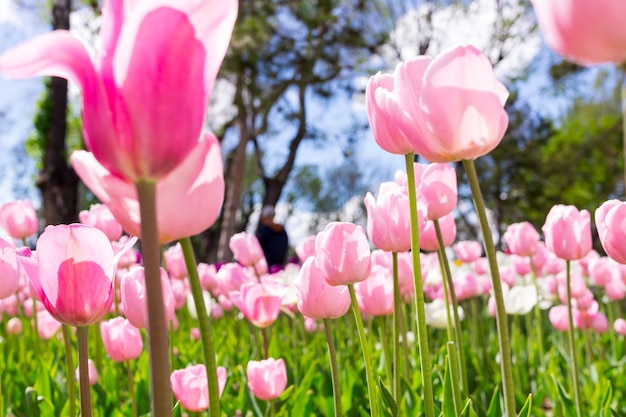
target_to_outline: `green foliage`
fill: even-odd
[[[47,135],[51,125],[52,109],[53,103],[50,96],[50,78],[45,78],[43,82],[45,87],[36,105],[37,110],[33,122],[34,129],[32,135],[25,140],[25,148],[28,154],[35,162],[36,169],[40,172],[43,168],[43,161],[48,141]],[[80,117],[74,113],[68,104],[67,117],[67,129],[65,155],[68,160],[70,155],[74,150],[83,149],[84,145],[82,133],[82,125]]]

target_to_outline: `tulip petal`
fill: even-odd
[[[126,21],[119,39],[113,62],[115,86],[107,85],[108,96],[115,94],[118,139],[117,143],[98,141],[98,148],[91,148],[97,158],[102,160],[101,152],[106,153],[105,160],[121,153],[125,158],[120,163],[120,168],[129,179],[134,180],[138,177],[157,178],[166,175],[184,159],[196,143],[200,134],[206,104],[204,88],[204,63],[207,53],[202,43],[196,38],[194,28],[186,15],[179,11],[168,8],[160,8],[150,12],[140,20],[132,18]],[[182,124],[176,115],[182,112],[186,115],[186,122]],[[170,146],[174,137],[178,143],[176,147]]]
[[[93,64],[89,55],[82,43],[65,30],[57,30],[34,38],[5,52],[0,58],[0,72],[14,78],[25,78],[35,76],[55,76],[65,78],[77,84],[85,94],[94,94],[96,90],[97,80]]]

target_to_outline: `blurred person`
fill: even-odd
[[[284,266],[289,245],[288,236],[282,224],[279,224],[274,221],[275,213],[274,205],[265,205],[262,209],[259,222],[258,239],[263,250],[270,272],[274,269],[283,267]]]

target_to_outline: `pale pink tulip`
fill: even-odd
[[[626,321],[622,318],[617,318],[613,324],[614,329],[616,333],[622,336],[626,336]]]
[[[410,214],[408,196],[402,188],[394,182],[384,182],[380,184],[378,195],[375,199],[369,191],[364,200],[367,213],[367,232],[374,246],[385,251],[394,252],[407,252],[411,247]],[[426,212],[425,206],[420,204],[418,214],[419,224],[423,230]]]
[[[428,209],[428,220],[433,220],[442,218],[451,213],[456,207],[458,199],[457,179],[455,169],[447,163],[437,163],[425,164],[415,163],[415,173],[417,186],[426,201]]]
[[[365,280],[354,285],[358,306],[360,311],[371,316],[379,316],[392,314],[394,309],[393,280],[389,270],[376,264],[372,269],[369,277]]]
[[[590,224],[590,213],[586,210],[579,211],[575,206],[554,205],[547,216],[546,221],[542,229],[545,237],[546,246],[558,257],[565,260],[575,260],[580,259],[587,255],[591,249],[592,242]]]
[[[120,287],[120,292],[124,314],[133,326],[140,328],[147,328],[147,307],[145,281],[145,274],[143,266],[137,266],[132,268],[126,273],[122,279]],[[165,270],[160,268],[162,291],[165,315],[167,322],[173,319],[175,312],[175,301],[172,292],[169,278]]]
[[[562,0],[558,1],[550,0],[532,0],[539,25],[542,30],[546,42],[552,49],[568,58],[583,64],[590,64],[606,62],[623,62],[626,58],[626,4],[621,0]]]
[[[244,268],[240,264],[233,262],[222,265],[222,266],[216,274],[216,279],[217,285],[213,292],[215,296],[225,295],[227,298],[231,291],[238,291],[245,282],[255,282],[257,281],[255,277],[247,272],[248,268]]]
[[[45,309],[36,312],[37,316],[37,325],[38,335],[41,339],[46,340],[50,339],[55,336],[62,326],[62,324],[56,319]]]
[[[287,385],[287,375],[286,368],[283,358],[276,360],[271,358],[266,360],[256,361],[249,361],[247,365],[247,372],[248,386],[252,393],[258,398],[262,400],[267,401],[277,398],[283,393]]]
[[[10,50],[0,57],[0,72],[13,77],[26,77],[48,75],[66,78],[79,86],[83,95],[83,129],[86,146],[106,169],[116,176],[134,182],[141,178],[160,179],[181,164],[194,148],[200,135],[206,107],[219,67],[226,52],[237,13],[237,1],[173,2],[164,0],[123,2],[118,0],[108,0],[103,4],[99,48],[93,61],[83,44],[67,31],[59,30],[42,35]]]
[[[88,359],[87,367],[88,369],[88,383],[92,386],[97,384],[99,378],[99,374],[94,362],[90,359]],[[75,371],[75,375],[76,379],[79,379],[79,374],[80,368],[78,367]]]
[[[38,229],[38,221],[37,214],[30,200],[19,200],[3,204],[0,208],[0,223],[7,233],[14,239],[24,239],[37,233]]]
[[[508,226],[503,236],[509,250],[513,254],[520,256],[531,256],[537,252],[540,239],[540,235],[530,222],[523,222],[519,223],[515,223]]]
[[[115,260],[110,241],[102,231],[93,227],[80,224],[49,226],[38,239],[36,256],[25,251],[18,258],[28,275],[33,288],[48,311],[59,321],[70,326],[85,326],[97,322],[108,312],[113,300],[113,286],[115,267]]]
[[[398,126],[402,123],[409,125],[411,122],[410,116],[402,109],[399,102],[395,75],[384,74],[378,73],[370,78],[366,85],[365,97],[366,99],[366,108],[370,125],[375,141],[384,150],[393,154],[405,155],[414,151],[409,139],[406,137],[406,133]],[[428,60],[422,59],[423,64],[428,65]]]
[[[326,226],[324,231],[318,233],[316,240],[316,261],[326,280],[331,285],[346,285],[365,280],[369,275],[371,267],[371,257],[369,244],[365,232],[361,226],[346,222],[332,222]]]
[[[23,327],[22,321],[17,317],[11,317],[6,323],[6,330],[7,334],[14,335],[16,335],[21,334]]]
[[[439,219],[439,221],[443,242],[445,247],[449,246],[456,240],[456,225],[453,213],[451,213]],[[437,251],[439,246],[435,228],[433,221],[429,220],[425,226],[423,232],[420,236],[420,249],[427,251]]]
[[[271,284],[266,284],[249,282],[242,285],[239,291],[231,292],[230,297],[232,301],[252,324],[258,327],[263,328],[267,327],[275,321],[280,313],[282,302],[280,292],[276,286]]]
[[[298,299],[298,310],[304,315],[313,319],[324,319],[328,318],[333,319],[343,316],[350,307],[351,300],[347,286],[333,286],[327,283],[322,272],[317,265],[314,258],[310,257],[305,261],[300,270],[295,283],[297,289]]]
[[[0,238],[0,299],[4,299],[16,293],[19,287],[21,274],[21,269],[18,260],[15,247],[12,242],[10,242],[1,237]]]
[[[621,264],[626,264],[626,245],[623,244],[626,239],[626,203],[618,200],[609,200],[602,204],[595,212],[595,219],[599,237],[602,245],[608,256]]]
[[[84,210],[79,213],[79,218],[80,222],[97,228],[104,232],[110,241],[117,241],[122,236],[122,228],[118,221],[116,220],[108,207],[102,204],[93,204],[89,210]]]
[[[195,147],[185,160],[167,175],[159,180],[156,187],[156,199],[159,240],[162,244],[198,234],[213,224],[217,218],[222,204],[224,192],[224,184],[222,158],[219,144],[214,135],[206,133],[203,140],[197,141]],[[114,175],[98,162],[92,153],[76,150],[71,157],[72,166],[86,186],[108,207],[127,233],[134,236],[140,236],[140,219],[136,188],[134,184]]]
[[[608,282],[604,286],[606,293],[607,297],[612,301],[623,300],[626,296],[626,284],[620,279],[613,278]]]
[[[530,273],[532,270],[530,257],[524,256],[512,255],[513,259],[513,262],[516,274],[522,276]]]
[[[296,246],[295,250],[298,257],[301,263],[303,263],[310,257],[315,257],[315,242],[316,236],[314,235],[308,237],[298,245]]]
[[[458,260],[464,263],[470,263],[475,260],[481,257],[483,249],[482,244],[477,241],[460,241],[454,244],[452,248]]]
[[[554,328],[557,330],[564,332],[569,330],[568,314],[568,310],[566,305],[559,305],[551,308],[549,312],[549,319]]]
[[[198,273],[201,285],[204,291],[212,291],[218,285],[217,280],[217,267],[213,264],[208,264],[200,262],[197,266]]]
[[[615,262],[611,258],[605,257],[590,260],[587,268],[589,277],[590,277],[595,286],[601,286],[605,285],[613,279],[621,280]]]
[[[188,275],[187,268],[185,262],[184,255],[180,243],[176,243],[175,245],[171,246],[164,251],[163,256],[165,262],[165,266],[168,273],[173,277],[179,279],[186,279]]]
[[[508,124],[508,118],[503,106],[509,94],[504,85],[495,78],[491,63],[479,50],[470,45],[456,47],[445,51],[426,64],[423,57],[400,63],[394,73],[394,87],[402,110],[410,116],[410,123],[397,122],[415,152],[429,161],[441,163],[475,159],[488,153],[500,143]]]
[[[173,371],[170,378],[170,381],[174,395],[184,408],[189,411],[196,412],[207,410],[209,406],[209,397],[207,376],[205,365],[199,364],[182,369]],[[225,385],[227,377],[227,373],[225,367],[217,366],[217,373],[219,397],[222,395]]]
[[[256,235],[244,232],[237,233],[230,237],[229,247],[232,252],[235,259],[242,265],[247,267],[254,266],[264,258],[263,250]]]
[[[143,341],[140,331],[126,319],[119,316],[106,321],[102,321],[100,325],[100,329],[103,342],[106,351],[113,361],[122,362],[138,358],[141,354],[143,349]]]

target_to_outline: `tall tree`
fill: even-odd
[[[78,185],[78,178],[69,163],[66,147],[68,96],[68,83],[66,79],[52,77],[47,84],[47,96],[38,116],[40,133],[43,137],[43,159],[42,168],[37,179],[37,185],[41,192],[43,204],[43,216],[47,224],[71,223],[77,221]],[[52,28],[69,30],[72,5],[71,0],[52,0]]]
[[[225,124],[224,134],[228,138],[233,138],[236,144],[230,148],[226,160],[226,194],[219,234],[219,258],[225,260],[230,258],[228,242],[232,234],[244,227],[246,219],[241,216],[242,183],[245,177],[247,151],[251,148],[255,157],[257,174],[264,185],[262,204],[276,204],[295,165],[297,152],[303,140],[323,138],[323,131],[310,116],[310,109],[313,99],[323,104],[326,99],[351,90],[352,75],[363,63],[367,62],[371,54],[385,39],[386,33],[370,22],[379,20],[377,11],[373,6],[379,1],[349,0],[285,1],[245,0],[241,2],[239,17],[230,50],[222,69],[222,76],[234,86],[233,102],[236,108],[236,115]],[[276,152],[276,141],[287,144]]]

